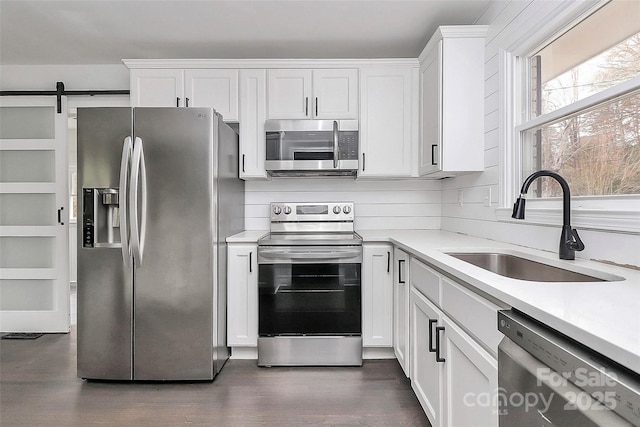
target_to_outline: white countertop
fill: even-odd
[[[366,230],[358,232],[365,242],[390,242],[449,275],[462,281],[525,313],[640,374],[640,271],[587,260],[564,261],[558,259],[558,254],[531,249],[515,245],[438,230]],[[471,251],[482,249],[500,249],[507,252],[517,252],[544,259],[546,263],[561,267],[595,270],[606,274],[626,279],[617,281],[564,283],[534,282],[511,279],[493,273],[448,255],[444,252]]]
[[[437,230],[357,230],[365,242],[387,242],[392,243],[445,273],[542,322],[640,374],[640,271],[588,260],[577,259],[573,261],[559,260],[557,254],[491,240]],[[561,267],[595,270],[604,274],[621,277],[626,280],[601,282],[557,283],[524,281],[503,277],[448,255],[444,252],[459,252],[492,249],[521,253],[541,258],[547,263]],[[230,243],[254,243],[269,232],[265,230],[241,232],[226,239]]]
[[[268,234],[268,230],[258,230],[256,231],[245,231],[231,236],[226,239],[226,243],[256,243],[259,239]]]

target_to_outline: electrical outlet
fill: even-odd
[[[484,206],[486,207],[490,207],[491,205],[491,187],[485,187],[484,190]]]
[[[458,192],[458,204],[459,206],[463,206],[463,190],[459,189]]]

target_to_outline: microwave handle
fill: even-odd
[[[338,123],[337,121],[333,121],[333,159],[334,169],[337,169],[338,166],[339,154],[338,144],[339,140],[339,128]]]

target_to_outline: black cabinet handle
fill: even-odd
[[[390,271],[390,251],[387,251],[388,258],[387,261],[387,273],[391,272]]]
[[[189,98],[187,98],[189,97],[185,98],[185,107],[189,107]]]
[[[64,209],[64,207],[61,207],[61,208],[57,210],[57,218],[58,222],[60,225],[64,225],[64,222],[62,220],[62,212]]]
[[[445,327],[438,326],[437,325],[435,329],[436,333],[435,343],[436,361],[439,363],[443,363],[445,362],[445,358],[441,357],[440,354],[440,332],[445,330]]]
[[[437,323],[437,319],[429,319],[429,350],[430,352],[434,352],[436,351],[436,347],[434,347],[433,338],[433,325]]]
[[[402,260],[398,260],[398,280],[399,284],[405,284],[405,282],[402,278],[403,263],[405,263],[405,260],[401,259]]]
[[[431,154],[432,160],[431,164],[433,165],[437,165],[438,164],[435,160],[435,149],[437,148],[437,144],[432,144],[431,149]]]
[[[249,255],[249,272],[252,273],[252,252],[250,252]]]
[[[308,102],[309,98],[307,97],[305,97],[305,116],[308,116]]]
[[[318,115],[318,97],[316,97],[315,100],[315,114],[317,118]]]
[[[362,156],[362,170],[364,173],[365,169],[365,153],[363,153]]]
[[[245,172],[245,156],[243,153],[242,158],[242,172]]]

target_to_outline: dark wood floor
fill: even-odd
[[[133,383],[89,382],[76,378],[76,342],[75,327],[70,334],[48,334],[35,340],[0,340],[0,426],[85,426],[93,424],[127,426],[169,426],[192,425],[227,426],[281,426],[304,425],[345,426],[428,426],[428,422],[396,360],[365,361],[363,368],[258,368],[255,361],[230,360],[213,382],[197,383]]]

